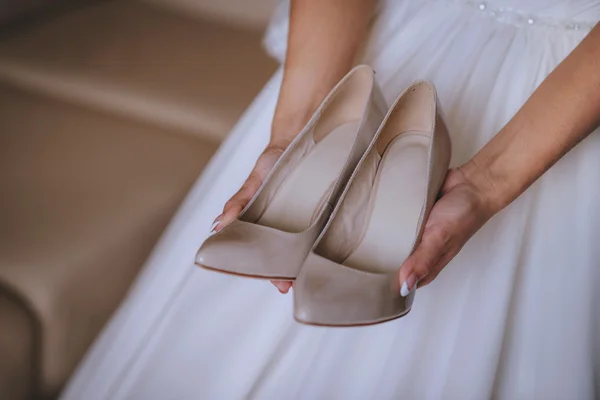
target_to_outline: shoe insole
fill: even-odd
[[[345,164],[351,149],[360,121],[352,121],[339,126],[326,135],[305,155],[297,166],[292,170],[275,194],[257,223],[288,232],[301,232],[309,227],[317,209],[331,189]]]
[[[419,217],[425,201],[427,183],[428,157],[430,135],[416,131],[409,131],[398,136],[387,146],[380,161],[368,206],[372,212],[366,222],[366,230],[360,243],[343,264],[359,269],[374,272],[390,272],[397,271],[403,261],[410,255],[416,236]]]

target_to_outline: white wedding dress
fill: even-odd
[[[64,400],[131,399],[149,400],[246,399],[569,399],[600,399],[600,131],[596,131],[563,158],[532,187],[480,230],[432,284],[418,291],[412,312],[405,318],[370,327],[341,329],[301,326],[292,319],[292,295],[282,296],[268,282],[234,277],[195,268],[194,255],[224,203],[241,185],[267,141],[281,77],[279,70],[260,93],[197,182],[161,240],[125,302],[89,352],[63,394]],[[362,59],[374,67],[388,102],[415,78],[430,79],[437,86],[453,137],[453,166],[465,162],[507,122],[544,78],[574,48],[600,18],[600,0],[500,0],[477,3],[466,0],[390,0],[379,5]],[[267,49],[278,58],[284,57],[288,13],[283,2],[266,36]]]

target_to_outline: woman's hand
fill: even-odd
[[[477,230],[497,212],[514,200],[548,169],[574,146],[600,125],[600,75],[597,70],[600,57],[600,24],[598,24],[574,50],[540,85],[523,106],[499,133],[466,164],[458,169],[450,171],[443,188],[441,197],[434,206],[427,222],[422,240],[416,250],[400,267],[399,278],[403,295],[413,289],[416,282],[420,286],[430,283],[457,253]]]
[[[458,253],[465,244],[495,213],[497,208],[476,182],[470,179],[464,169],[458,168],[449,171],[441,191],[441,196],[434,206],[427,221],[421,242],[413,253],[402,265],[399,272],[399,282],[401,286],[401,293],[404,297],[414,288],[416,283],[420,287],[428,284],[435,279],[440,272]]]
[[[331,0],[325,1],[295,0],[291,2],[288,41],[286,56],[283,66],[283,77],[273,121],[271,136],[271,143],[261,155],[244,185],[226,204],[222,213],[213,223],[213,230],[218,231],[235,219],[252,198],[284,150],[300,131],[321,102],[338,81],[348,72],[354,63],[357,51],[366,33],[374,8],[374,0]],[[287,293],[291,286],[291,282],[273,282],[282,293]]]
[[[241,212],[254,196],[273,167],[287,146],[287,144],[270,144],[259,157],[254,167],[246,181],[238,191],[225,203],[223,211],[215,220],[213,224],[212,232],[218,232],[238,217]],[[271,281],[281,293],[287,293],[292,285],[291,282],[283,281]]]
[[[213,223],[213,227],[211,232],[218,232],[238,217],[241,212],[246,206],[256,193],[264,180],[283,152],[285,148],[269,145],[259,157],[253,169],[245,182],[239,190],[225,203],[222,214],[217,217]]]

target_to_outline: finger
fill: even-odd
[[[213,221],[213,225],[221,220],[221,219],[223,215],[223,213],[219,214]]]
[[[245,182],[237,193],[233,197],[240,201],[249,202],[260,187],[267,176],[274,166],[284,150],[271,147],[269,147],[260,155],[253,169]]]
[[[258,190],[262,184],[262,180],[258,175],[253,172],[244,183],[241,187],[224,206],[224,213],[229,211],[232,208],[237,208],[241,204],[243,208],[249,202]]]
[[[284,150],[269,146],[261,155],[258,159],[253,169],[242,186],[224,206],[222,214],[215,218],[211,232],[217,232],[233,221],[251,200],[260,188],[264,180]]]
[[[220,216],[215,219],[215,220],[212,224],[209,231],[209,235],[211,235],[215,233],[216,231],[216,229],[220,221],[219,217],[222,217]]]
[[[239,203],[228,208],[228,210],[221,215],[221,217],[214,227],[213,231],[218,232],[237,218],[243,209],[245,205]]]
[[[286,295],[292,286],[292,282],[286,281],[282,281],[275,280],[271,281],[271,283],[278,288],[279,292]]]
[[[260,187],[261,181],[253,172],[250,176],[238,191],[224,206],[223,213],[216,218],[211,231],[218,232],[238,217]]]
[[[447,252],[450,241],[450,234],[445,230],[438,228],[433,227],[426,228],[421,241],[414,252],[407,259],[400,268],[398,280],[401,287],[401,294],[405,296],[414,289],[416,285],[433,271],[443,254]]]
[[[436,279],[439,274],[442,270],[456,254],[456,251],[447,251],[446,253],[442,254],[436,264],[427,275],[423,279],[418,282],[418,288],[424,287]]]

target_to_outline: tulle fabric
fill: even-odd
[[[600,246],[596,245],[600,234],[600,132],[593,133],[552,168],[524,194],[479,231],[432,284],[418,291],[412,312],[405,318],[376,326],[347,329],[316,328],[299,325],[292,320],[292,296],[281,296],[269,283],[223,275],[193,268],[194,255],[223,204],[241,185],[267,141],[281,77],[279,70],[246,112],[189,195],[153,253],[126,301],[93,347],[68,386],[63,399],[400,399],[591,399],[600,397]],[[374,67],[389,102],[414,79],[429,79],[437,86],[453,138],[453,166],[465,162],[504,125],[551,70],[575,47],[590,29],[571,30],[558,27],[520,26],[483,16],[471,3],[456,1],[391,1],[380,4],[361,59]],[[584,22],[600,20],[600,1],[532,0],[517,3],[540,18],[569,18]],[[283,60],[287,22],[284,3],[265,38],[271,53]]]

